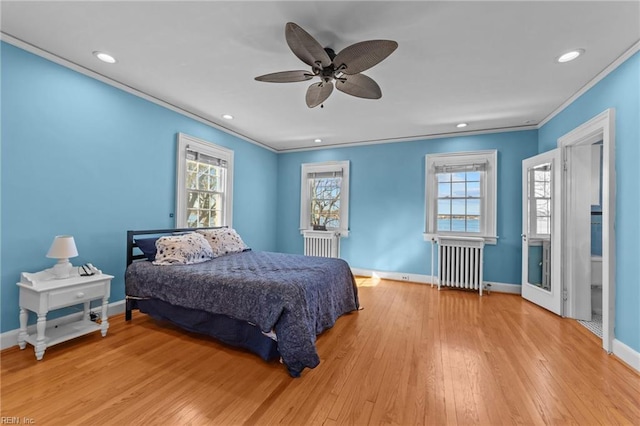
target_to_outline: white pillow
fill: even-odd
[[[234,229],[228,228],[219,228],[217,229],[197,230],[196,232],[203,235],[209,243],[215,257],[221,256],[227,254],[240,252],[248,250],[249,248]]]
[[[210,260],[214,257],[210,246],[206,239],[200,234],[191,232],[187,234],[161,237],[156,241],[157,254],[153,263],[155,265],[192,264],[204,262]]]

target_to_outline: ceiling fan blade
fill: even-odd
[[[314,77],[314,75],[307,71],[297,70],[299,71],[289,71],[279,72],[267,74],[261,76],[255,77],[255,80],[265,82],[283,83],[292,82],[296,82],[308,80]]]
[[[308,107],[313,108],[321,104],[329,97],[332,92],[334,87],[332,82],[321,82],[310,85],[308,89],[306,95],[306,102]]]
[[[285,27],[285,38],[290,48],[297,57],[307,64],[313,67],[318,67],[317,62],[321,63],[320,69],[321,68],[331,65],[331,60],[324,49],[315,39],[299,26],[292,22],[288,22]]]
[[[357,43],[347,47],[338,53],[333,62],[337,69],[344,65],[345,67],[342,71],[344,74],[353,75],[368,69],[379,63],[395,51],[398,46],[397,42],[388,40],[371,40]]]
[[[356,74],[354,75],[345,75],[336,81],[336,88],[341,91],[350,95],[362,98],[373,99],[379,99],[382,95],[381,90],[377,83],[374,80],[367,76],[362,74]]]

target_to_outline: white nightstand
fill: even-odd
[[[113,276],[100,273],[90,276],[83,276],[75,275],[65,279],[53,279],[44,272],[34,274],[23,273],[19,285],[20,329],[18,337],[18,344],[21,349],[25,349],[27,343],[34,346],[37,360],[41,360],[47,347],[99,330],[105,337],[109,326],[107,315],[108,299],[110,295],[110,284]],[[84,309],[82,319],[71,323],[48,328],[46,324],[47,320],[46,316],[49,311],[79,304],[84,304]],[[101,325],[90,320],[90,301],[102,299],[101,314]],[[27,328],[28,310],[34,312],[38,315],[35,334],[27,334]]]

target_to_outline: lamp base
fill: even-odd
[[[52,274],[55,279],[60,279],[69,278],[73,269],[72,265],[68,259],[60,259],[50,270]]]

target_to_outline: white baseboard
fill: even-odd
[[[412,282],[417,283],[432,284],[432,277],[429,275],[415,274],[394,272],[378,271],[371,270],[367,269],[355,268],[351,268],[353,274],[357,276],[372,277],[376,278]],[[435,279],[433,282],[436,283]]]
[[[492,282],[484,281],[485,290],[493,292],[505,293],[521,295],[521,290],[522,286],[519,284],[504,283],[496,282]]]
[[[612,343],[612,347],[613,353],[616,356],[632,368],[639,372],[640,372],[640,353],[618,340],[614,339]]]
[[[377,271],[360,268],[351,268],[353,274],[357,276],[372,277],[401,281],[428,284],[437,284],[437,278],[433,276],[429,275],[395,272]],[[517,284],[490,282],[484,282],[484,291],[490,291],[504,293],[521,294],[521,285]]]
[[[0,334],[0,350],[2,350],[18,345],[18,340],[19,329],[14,329]],[[57,326],[80,320],[83,314],[82,312],[77,312],[47,321],[47,327],[53,326]],[[125,312],[125,299],[108,304],[108,315],[109,317]],[[27,332],[31,334],[36,332],[36,325],[32,324],[27,327]],[[94,307],[90,310],[99,312],[100,307]]]

